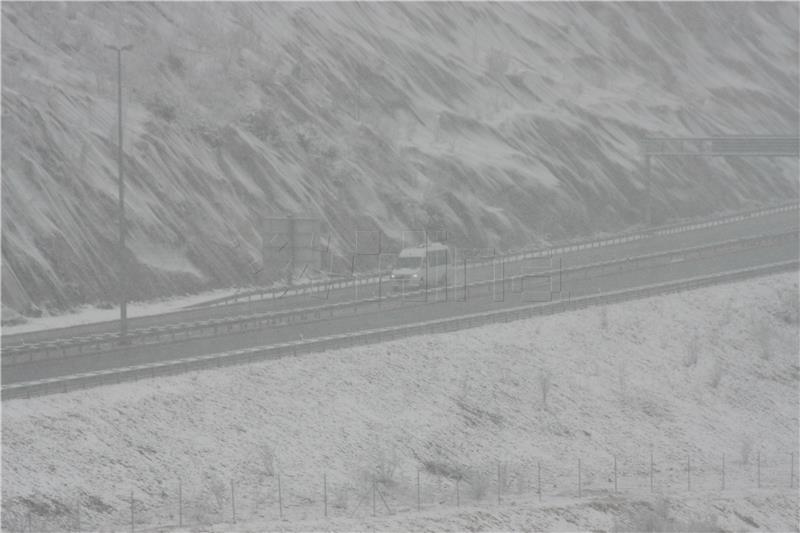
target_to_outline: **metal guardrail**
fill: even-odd
[[[770,208],[753,210],[704,221],[669,225],[629,234],[621,234],[603,239],[578,241],[557,247],[540,250],[523,250],[469,263],[468,268],[482,267],[500,261],[508,262],[559,255],[568,252],[623,244],[657,236],[663,236],[732,223],[751,218],[799,209],[800,204],[788,203]],[[120,332],[108,332],[82,337],[72,337],[29,344],[25,343],[4,347],[0,358],[4,365],[7,358],[13,358],[16,365],[21,354],[44,353],[47,359],[51,352],[57,356],[66,356],[70,350],[77,350],[77,355],[81,355],[84,346],[97,346],[96,351],[100,351],[100,346],[110,346],[119,344]],[[338,289],[373,285],[380,282],[381,277],[371,277],[347,281],[319,282],[294,287],[290,290],[283,288],[260,289],[215,300],[215,305],[229,305],[253,300],[254,295],[261,299],[280,297],[284,295],[325,294]],[[151,338],[166,337],[176,341],[181,334],[185,335],[188,330],[205,327],[209,328],[230,327],[229,324],[242,322],[242,315],[229,318],[213,319],[139,329],[129,332],[128,339],[134,343],[138,335]],[[255,321],[259,320],[256,315],[249,315]]]
[[[627,234],[623,233],[616,236],[602,239],[584,239],[560,246],[539,250],[523,250],[497,255],[495,259],[504,258],[508,260],[519,258],[544,257],[582,249],[613,245],[648,238],[654,236],[660,236],[689,231],[736,222],[750,218],[799,209],[800,205],[793,202],[769,208],[758,209],[698,222],[671,224]],[[377,283],[380,276],[388,275],[389,271],[384,271],[378,276],[373,275],[352,280],[344,280],[310,283],[288,287],[258,288],[190,306],[186,308],[210,307],[262,300],[315,293],[356,286]],[[476,266],[485,265],[489,261],[470,263]]]
[[[800,261],[794,260],[717,274],[593,295],[543,304],[528,305],[497,311],[492,311],[407,325],[382,328],[350,334],[335,335],[306,340],[238,350],[221,353],[147,364],[3,386],[1,395],[3,400],[64,392],[105,384],[149,378],[200,369],[238,364],[364,344],[370,344],[420,334],[453,331],[491,323],[506,322],[541,315],[547,315],[597,305],[604,305],[667,293],[676,292],[763,275],[798,269]]]
[[[425,289],[397,294],[386,294],[379,297],[345,301],[334,304],[214,319],[135,330],[129,333],[131,339],[140,339],[139,344],[153,344],[147,340],[154,338],[156,343],[222,335],[305,321],[319,319],[326,313],[331,317],[338,311],[390,300],[425,294]],[[559,276],[567,276],[583,272],[587,278],[590,272],[600,269],[600,275],[605,275],[607,270],[614,272],[652,267],[660,260],[668,262],[677,257],[701,257],[717,254],[721,251],[767,245],[784,240],[797,238],[798,230],[784,233],[759,236],[642,255],[532,273],[506,277],[501,280],[513,283],[531,277],[541,278]],[[116,333],[83,337],[76,337],[60,343],[49,342],[5,348],[2,358],[3,367],[56,358],[73,357],[99,352],[104,345],[109,350],[116,348]],[[445,289],[453,290],[473,288],[499,282],[496,278],[467,283],[465,278],[465,284],[431,288],[430,290]],[[85,346],[92,346],[96,349],[90,352],[84,351]],[[505,258],[496,262],[503,263]]]
[[[788,135],[725,135],[723,136],[697,137],[650,137],[643,139],[643,148],[645,155],[654,156],[752,156],[767,156],[771,157],[780,156],[798,157],[800,153],[800,137]]]

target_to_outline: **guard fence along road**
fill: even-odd
[[[376,303],[391,301],[402,306],[404,298],[412,298],[424,294],[424,290],[397,294],[386,293],[378,297],[346,301],[326,305],[298,308],[282,311],[252,314],[146,328],[129,331],[128,336],[131,342],[136,345],[178,342],[193,338],[218,336],[253,330],[333,317],[335,313],[375,310],[369,306]],[[713,256],[733,250],[772,245],[787,241],[797,241],[798,230],[772,235],[765,235],[619,259],[537,272],[535,277],[560,276],[576,276],[586,278],[618,272],[647,268],[682,260]],[[118,346],[118,333],[110,333],[81,337],[76,337],[47,342],[7,347],[3,350],[2,363],[4,367],[52,359],[87,355],[115,350]],[[466,290],[498,282],[497,278],[468,282],[465,275],[463,283],[446,286],[449,290]],[[514,283],[522,282],[529,275],[522,274],[513,276],[504,276],[502,280]],[[520,258],[502,258],[493,259],[494,264],[504,266],[510,261],[519,261]],[[457,275],[459,267],[454,267],[453,273]]]
[[[2,400],[63,392],[111,383],[143,379],[200,369],[272,359],[357,345],[370,344],[408,336],[458,330],[496,322],[507,322],[535,316],[546,315],[597,305],[603,305],[667,293],[694,289],[715,284],[736,281],[752,277],[798,269],[799,261],[794,260],[700,277],[575,298],[569,298],[544,304],[526,305],[498,311],[493,311],[406,325],[362,331],[357,333],[334,335],[312,339],[244,349],[227,352],[87,373],[2,386]]]

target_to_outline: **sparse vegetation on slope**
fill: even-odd
[[[127,199],[129,221],[130,296],[138,299],[222,286],[241,286],[281,277],[281,268],[260,269],[262,218],[288,212],[313,214],[329,223],[335,270],[348,268],[357,229],[380,229],[390,245],[407,229],[447,230],[450,240],[460,246],[510,248],[550,238],[623,228],[641,222],[644,188],[638,141],[644,134],[791,133],[798,132],[798,5],[790,3],[585,3],[426,4],[168,3],[7,3],[2,4],[3,127],[3,304],[28,313],[116,299],[116,64],[105,44],[124,40],[136,46],[124,59]],[[756,205],[797,196],[796,161],[739,159],[707,161],[693,158],[654,166],[654,220]]]
[[[238,521],[267,520],[251,530],[277,530],[279,482],[285,521],[280,526],[300,530],[365,530],[373,499],[381,517],[376,529],[541,529],[536,520],[555,529],[571,529],[562,520],[576,509],[572,529],[636,530],[644,526],[676,531],[694,524],[716,524],[727,531],[750,527],[784,531],[796,526],[797,492],[790,489],[790,453],[798,451],[798,328],[780,317],[798,299],[797,277],[791,273],[724,286],[608,306],[609,326],[603,331],[594,309],[360,347],[24,400],[3,403],[3,530],[22,530],[29,511],[36,525],[63,530],[74,518],[75,499],[81,497],[83,524],[126,526],[131,488],[135,489],[140,524],[175,523],[178,480],[194,524],[231,519],[230,482],[235,482]],[[726,306],[733,307],[716,346],[708,346],[694,366],[683,365],[689,333],[706,338]],[[753,317],[768,322],[772,331],[771,358],[763,359],[749,326]],[[650,451],[655,463],[655,496],[681,502],[665,507],[650,498]],[[323,478],[327,481],[329,515],[339,521],[322,522]],[[708,380],[716,359],[726,371],[714,388]],[[727,456],[726,491],[721,493],[721,455]],[[424,510],[440,509],[438,515],[415,515],[419,493]],[[545,410],[540,378],[551,375]],[[577,462],[581,460],[582,499],[578,500]],[[619,495],[613,495],[615,464],[619,472]],[[691,491],[687,489],[687,459],[691,459]],[[540,478],[543,495],[542,505],[535,505]],[[462,510],[455,510],[457,489]]]

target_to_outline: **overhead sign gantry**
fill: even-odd
[[[646,222],[649,227],[652,223],[651,166],[651,157],[754,157],[787,157],[800,158],[800,137],[785,135],[726,135],[724,136],[694,137],[647,137],[642,140],[642,147],[645,160],[645,176],[647,191]]]

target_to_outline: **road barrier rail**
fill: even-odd
[[[600,239],[577,241],[546,249],[513,251],[487,258],[481,261],[470,261],[468,268],[484,266],[498,260],[504,260],[507,264],[514,260],[520,260],[558,255],[566,252],[627,243],[655,236],[661,236],[726,224],[772,214],[797,210],[800,204],[793,202],[714,218],[668,225],[626,233]],[[279,288],[260,288],[226,297],[189,306],[181,310],[173,311],[142,317],[152,320],[162,319],[166,321],[177,315],[195,312],[201,312],[210,308],[232,305],[285,296],[326,294],[333,290],[348,288],[354,289],[379,283],[388,272],[376,276],[336,281],[318,281],[304,285]],[[68,350],[81,350],[81,346],[98,345],[98,343],[119,344],[120,334],[116,331],[79,337],[75,336],[33,343],[17,342],[17,338],[24,338],[24,334],[13,334],[3,337],[2,342],[4,349],[2,353],[21,353],[28,350],[24,347],[37,345],[55,353],[61,351],[64,356]],[[119,321],[106,321],[108,325]],[[55,329],[72,329],[68,327]],[[92,339],[84,343],[85,339]]]
[[[496,311],[491,311],[412,324],[375,329],[354,333],[327,336],[318,338],[237,350],[220,353],[79,374],[3,386],[1,395],[3,400],[64,392],[96,386],[182,373],[195,370],[239,364],[360,345],[372,344],[410,336],[454,331],[493,323],[506,322],[600,305],[605,305],[693,289],[797,269],[800,261],[794,260],[721,273],[586,296],[573,299],[569,297],[558,301],[541,304],[527,305]]]
[[[700,221],[672,224],[599,239],[595,238],[576,241],[571,243],[544,249],[529,249],[507,252],[482,261],[470,262],[471,266],[481,266],[503,257],[506,261],[539,257],[547,257],[573,251],[621,244],[658,236],[662,236],[691,231],[737,222],[747,219],[800,209],[800,204],[793,202],[772,207],[753,210]],[[188,306],[187,308],[222,306],[261,300],[328,292],[334,290],[378,283],[382,277],[388,275],[389,270],[375,274],[343,280],[313,282],[285,287],[265,287],[253,289]]]
[[[630,270],[650,268],[680,260],[692,260],[750,248],[774,245],[786,241],[797,241],[799,233],[795,230],[778,234],[763,235],[686,248],[573,266],[476,281],[463,283],[399,293],[388,292],[379,296],[324,305],[228,317],[145,328],[128,332],[128,338],[131,344],[120,346],[118,333],[110,333],[4,348],[2,355],[2,366],[8,366],[33,363],[50,359],[75,357],[121,349],[128,349],[132,346],[172,343],[203,337],[214,337],[297,323],[333,318],[336,313],[346,309],[356,313],[358,309],[375,303],[393,301],[403,304],[406,298],[413,303],[430,291],[463,290],[465,300],[468,290],[501,282],[522,287],[526,279],[579,276],[585,279]],[[505,265],[506,258],[499,258],[493,261],[497,265]]]

